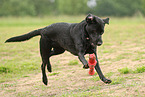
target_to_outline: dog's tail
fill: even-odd
[[[39,30],[35,30],[23,35],[18,36],[10,38],[5,41],[5,43],[8,42],[19,42],[23,41],[28,40],[33,37],[36,36],[40,35],[40,31],[43,29],[37,29]]]

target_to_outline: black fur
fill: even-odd
[[[36,30],[24,35],[13,37],[5,41],[8,42],[18,42],[27,40],[35,36],[40,35],[41,35],[40,42],[40,51],[42,59],[42,63],[41,67],[42,71],[43,78],[42,76],[43,82],[46,86],[47,84],[47,79],[45,71],[46,64],[47,66],[47,70],[52,73],[51,66],[49,59],[51,56],[61,54],[66,50],[73,54],[74,55],[78,56],[78,57],[84,66],[82,67],[86,69],[90,67],[88,67],[88,63],[84,56],[86,54],[90,54],[94,53],[96,56],[97,63],[95,67],[95,68],[98,73],[101,80],[106,83],[111,83],[111,80],[105,78],[100,69],[98,60],[96,52],[96,48],[98,44],[99,47],[102,43],[102,35],[104,32],[104,30],[105,24],[109,24],[109,18],[103,19],[100,18],[91,14],[89,14],[86,18],[86,19],[79,23],[57,23],[53,24],[41,29]]]

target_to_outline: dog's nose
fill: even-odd
[[[102,44],[102,42],[99,42],[98,41],[97,46],[101,46]]]

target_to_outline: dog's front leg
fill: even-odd
[[[89,68],[88,63],[84,56],[84,53],[80,52],[79,51],[78,56],[79,60],[83,63],[84,66],[83,67],[84,69],[88,69]]]
[[[95,67],[96,70],[100,78],[103,82],[108,84],[112,82],[111,80],[105,78],[105,77],[102,72],[100,68],[99,63],[96,52],[95,53],[97,63]]]
[[[84,56],[85,55],[85,51],[83,46],[81,42],[77,41],[76,44],[76,49],[78,56],[79,60],[82,62],[83,66],[84,69],[88,69],[89,68],[88,63]]]

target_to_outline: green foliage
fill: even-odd
[[[34,5],[32,4],[34,3],[29,0],[23,0],[25,1],[17,0],[2,0],[0,3],[1,3],[0,6],[1,4],[0,9],[0,16],[24,16],[29,15],[34,16],[36,13],[34,9],[35,9]]]
[[[50,10],[52,11],[54,6],[53,5],[54,3],[50,1],[52,0],[22,0],[24,1],[20,0],[3,0],[1,1],[0,2],[0,16],[28,16],[26,15],[33,16],[37,16],[46,15],[50,14]]]
[[[87,0],[62,0],[64,1],[60,0],[56,0],[58,1],[57,4],[58,10],[60,13],[61,14],[66,14],[73,15],[84,14],[88,11],[87,2]]]
[[[129,0],[96,0],[97,4],[97,6],[93,8],[89,8],[87,5],[88,0],[0,0],[0,16],[36,16],[53,15],[57,15],[61,14],[74,15],[86,14],[90,12],[97,15],[102,16],[131,16],[135,15],[136,16],[140,16],[145,15],[145,1],[143,0],[133,0],[135,1]]]
[[[95,9],[96,9],[94,13],[99,14],[97,15],[105,16],[103,15],[108,16],[132,16],[139,11],[145,15],[144,8],[143,8],[145,4],[145,2],[142,0],[134,0],[136,1],[128,0],[99,0],[97,3],[97,5]]]
[[[53,0],[29,0],[33,5],[35,9],[33,10],[36,12],[36,16],[50,15],[51,14],[55,13],[56,7],[55,2],[54,4]],[[31,6],[31,5],[30,4],[30,6]]]

